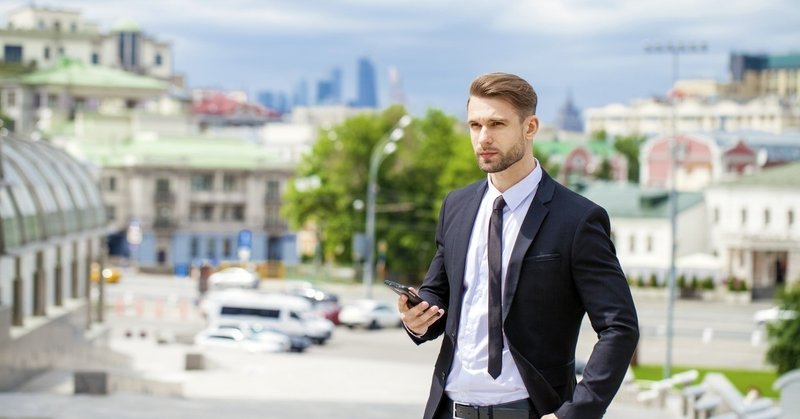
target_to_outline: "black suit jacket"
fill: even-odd
[[[604,209],[559,184],[543,172],[543,177],[522,225],[508,265],[503,300],[503,328],[510,350],[538,414],[542,415],[555,412],[559,419],[589,419],[602,417],[621,384],[628,364],[638,341],[638,321],[629,287],[620,267],[610,237],[609,219]],[[418,344],[443,335],[424,418],[433,418],[443,398],[444,388],[452,363],[461,312],[465,263],[471,233],[479,205],[487,187],[484,180],[447,194],[442,206],[436,234],[437,250],[419,292],[424,299],[446,310],[446,314],[420,338],[411,336]],[[575,372],[575,350],[581,323],[586,312],[599,338],[585,367],[582,381],[576,385]]]

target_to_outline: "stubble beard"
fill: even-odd
[[[524,157],[525,153],[524,139],[521,137],[519,141],[508,152],[504,154],[498,150],[495,158],[499,156],[499,160],[493,163],[482,160],[479,154],[476,152],[477,163],[480,169],[486,173],[495,173],[503,171],[507,169],[519,161]]]

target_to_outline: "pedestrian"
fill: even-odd
[[[516,75],[501,73],[479,75],[471,84],[467,106],[467,122],[478,165],[488,178],[449,193],[442,204],[435,237],[437,249],[418,294],[426,301],[409,309],[405,295],[398,300],[402,321],[416,344],[443,337],[423,418],[528,418],[589,419],[602,417],[619,388],[638,340],[638,320],[628,285],[619,264],[610,235],[609,217],[604,209],[552,180],[532,154],[532,141],[540,125],[536,115],[537,95],[529,83]],[[582,319],[586,313],[599,339],[585,367],[580,384],[575,381],[575,350]]]

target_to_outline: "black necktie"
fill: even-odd
[[[495,379],[500,375],[502,367],[502,350],[503,346],[502,323],[502,246],[503,210],[506,204],[501,194],[494,202],[493,211],[490,219],[487,251],[488,255],[489,287],[488,310],[488,372]]]

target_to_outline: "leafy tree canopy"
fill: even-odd
[[[385,157],[379,168],[376,220],[376,241],[387,245],[377,256],[386,261],[387,269],[407,276],[409,281],[417,281],[427,268],[434,251],[434,234],[440,203],[446,193],[455,188],[469,184],[485,176],[476,166],[468,134],[459,129],[457,120],[437,110],[430,110],[424,117],[415,119],[404,131],[403,138],[398,141],[396,151]],[[326,259],[342,263],[353,263],[352,244],[354,235],[365,232],[365,207],[370,157],[374,147],[391,132],[406,111],[401,107],[392,107],[379,114],[363,114],[350,118],[328,130],[321,130],[311,152],[304,157],[285,195],[283,213],[295,229],[314,224],[320,234]]]

